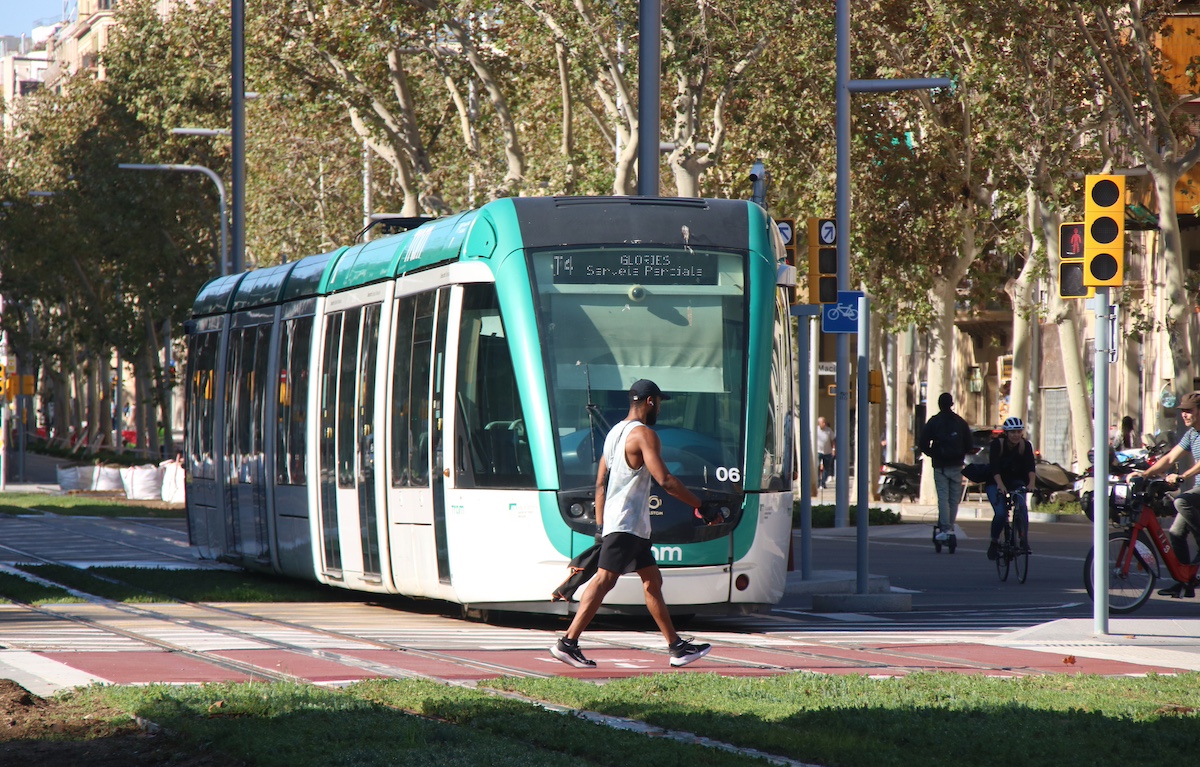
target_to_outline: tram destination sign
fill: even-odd
[[[606,251],[580,251],[552,255],[551,259],[552,279],[555,284],[617,284],[718,285],[719,255],[711,253],[681,252]]]

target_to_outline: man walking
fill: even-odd
[[[973,450],[970,428],[964,419],[952,410],[954,402],[951,394],[945,391],[938,399],[939,412],[929,419],[923,428],[919,442],[920,451],[931,458],[935,488],[937,495],[939,521],[934,533],[935,545],[944,542],[954,544],[954,530],[959,505],[962,495],[962,469],[966,455]]]
[[[707,644],[692,644],[677,635],[662,593],[662,576],[650,547],[651,529],[649,507],[651,477],[666,492],[698,510],[701,500],[669,472],[661,456],[661,441],[651,427],[655,424],[663,401],[671,399],[653,382],[642,378],[629,389],[630,406],[626,419],[614,426],[607,436],[598,469],[595,491],[595,508],[601,546],[598,572],[583,595],[579,608],[566,633],[550,650],[553,657],[576,668],[594,668],[596,664],[582,655],[577,640],[599,609],[605,596],[615,585],[622,574],[635,570],[642,581],[647,608],[668,643],[671,666],[683,666],[706,655],[712,647]]]
[[[834,438],[834,432],[829,426],[824,416],[818,416],[815,434],[815,447],[818,459],[819,479],[819,485],[821,489],[825,489],[827,480],[833,475],[835,451]]]

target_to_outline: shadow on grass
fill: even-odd
[[[500,680],[496,685],[574,707],[640,720],[668,729],[696,733],[725,742],[801,761],[850,767],[875,767],[879,765],[979,766],[1015,764],[1054,767],[1159,763],[1192,759],[1200,734],[1198,674],[1137,679],[1067,676],[997,679],[948,674],[919,674],[906,679],[872,680],[860,676],[836,677],[796,674],[754,679],[728,679],[705,674],[677,674],[612,681],[600,687],[575,680]]]

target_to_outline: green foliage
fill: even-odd
[[[811,527],[816,528],[834,528],[836,507],[831,504],[824,504],[811,506]],[[868,512],[868,524],[873,525],[887,525],[900,524],[902,520],[900,514],[891,510],[877,507],[869,507]],[[793,506],[793,528],[800,528],[800,505],[797,501]],[[850,526],[854,526],[857,522],[858,506],[850,506],[848,512]]]

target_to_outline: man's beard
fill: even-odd
[[[658,409],[656,408],[647,414],[643,421],[646,426],[654,426],[657,420],[658,413]]]

